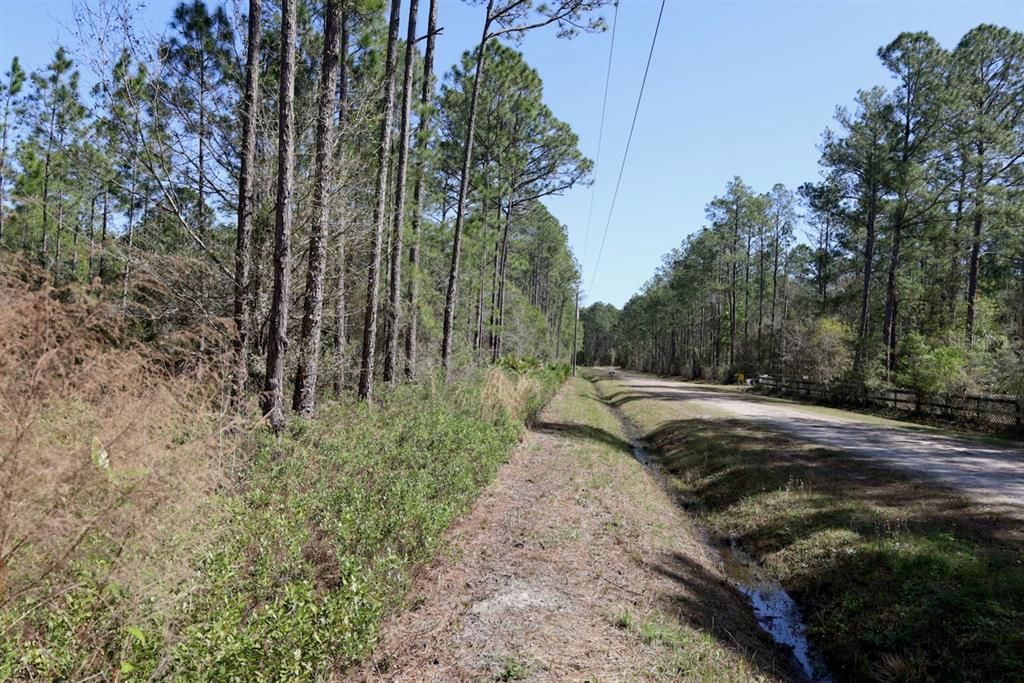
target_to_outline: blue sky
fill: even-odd
[[[953,48],[963,33],[981,23],[995,23],[1024,31],[1024,0],[1006,1],[760,1],[704,2],[668,0],[625,175],[597,275],[591,278],[657,14],[659,0],[621,0],[602,155],[596,173],[594,216],[585,253],[584,244],[591,189],[581,187],[547,203],[568,229],[571,243],[584,268],[585,302],[606,301],[621,306],[652,274],[663,254],[704,223],[704,206],[736,174],[761,192],[779,181],[792,188],[817,177],[817,144],[837,105],[848,105],[858,89],[889,83],[875,52],[903,31],[928,30],[944,47]],[[584,35],[570,41],[556,39],[552,30],[529,35],[519,47],[544,80],[546,103],[579,134],[583,151],[593,158],[597,149],[601,104],[610,34]],[[0,64],[5,72],[13,55],[19,55],[27,69],[43,67],[72,22],[70,0],[0,0]],[[478,36],[483,9],[455,0],[440,0],[439,23],[446,29],[438,41],[437,71],[445,71]],[[157,31],[167,23],[175,1],[149,0],[139,20]]]

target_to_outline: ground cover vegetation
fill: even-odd
[[[445,385],[437,380],[384,389],[372,406],[351,396],[325,403],[316,419],[294,421],[277,436],[228,409],[232,349],[225,343],[217,365],[197,363],[195,338],[165,339],[161,347],[131,339],[118,307],[93,290],[40,287],[26,292],[26,282],[5,280],[4,295],[13,306],[3,315],[5,412],[0,427],[5,456],[0,466],[4,494],[0,520],[3,541],[0,679],[55,680],[114,675],[125,681],[183,677],[192,680],[321,680],[357,661],[372,648],[381,615],[400,606],[412,572],[439,550],[442,533],[491,479],[529,421],[566,378],[568,367],[539,365],[517,371],[496,367]]]

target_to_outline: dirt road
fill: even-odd
[[[644,398],[671,401],[692,401],[711,415],[754,421],[803,440],[843,450],[856,455],[873,458],[955,488],[979,503],[1018,517],[1024,517],[1024,449],[994,445],[984,441],[946,435],[938,430],[846,411],[804,405],[736,390],[636,374],[620,373],[616,377],[626,389],[618,394],[613,401],[617,405]]]
[[[645,467],[633,457],[632,449],[614,413],[594,396],[590,383],[572,379],[541,415],[541,419],[468,514],[446,535],[451,550],[418,576],[411,591],[411,608],[386,620],[375,655],[355,677],[368,681],[609,680],[777,681],[789,679],[789,658],[758,628],[748,600],[729,582],[716,552]]]

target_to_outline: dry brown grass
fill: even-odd
[[[508,372],[498,367],[493,367],[487,371],[483,388],[481,392],[481,402],[486,415],[491,418],[496,419],[502,411],[515,423],[524,421],[528,415],[532,398],[539,388],[537,382],[528,376],[524,375],[513,376]]]
[[[166,586],[180,580],[189,563],[181,545],[194,542],[195,522],[209,512],[211,496],[224,477],[223,455],[232,449],[227,416],[219,411],[221,383],[209,380],[219,371],[218,350],[205,347],[198,363],[191,333],[162,338],[159,351],[131,340],[125,333],[120,307],[104,301],[98,288],[54,288],[41,273],[16,264],[0,263],[0,298],[5,304],[0,313],[0,609],[15,611],[11,626],[31,619],[31,613],[75,584],[74,564],[85,558],[102,558],[103,582],[116,581],[153,608],[153,598],[170,594]],[[199,380],[195,368],[202,367],[206,378]]]

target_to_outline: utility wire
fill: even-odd
[[[610,76],[614,50],[619,1],[614,2],[614,13],[607,67],[598,137],[597,150],[594,163],[594,182],[591,186],[591,192],[582,258],[585,265],[589,241],[589,233],[591,228],[596,192],[596,173],[600,161],[610,80]]]
[[[612,218],[628,155],[650,67],[665,6],[665,0],[662,0],[654,33],[652,39],[648,57],[633,117],[618,176],[600,246],[591,279],[590,287],[592,291],[595,282],[597,271]]]

